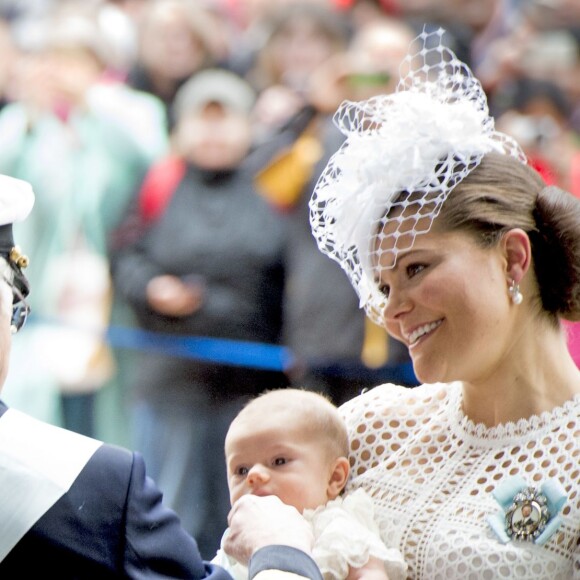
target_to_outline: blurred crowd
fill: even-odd
[[[331,117],[342,100],[358,100],[395,90],[400,63],[410,42],[425,27],[446,29],[445,43],[471,67],[485,88],[498,129],[515,136],[542,177],[580,197],[580,1],[571,0],[0,0],[0,172],[32,182],[37,200],[31,217],[15,234],[30,257],[32,320],[14,343],[11,371],[4,391],[7,402],[45,420],[142,451],[153,475],[207,557],[212,557],[229,508],[222,456],[224,430],[248,397],[264,389],[294,385],[327,392],[338,405],[364,389],[388,380],[413,386],[407,350],[366,319],[344,272],[317,249],[308,224],[308,201],[319,174],[343,139]],[[201,361],[163,345],[193,335],[226,341],[247,341],[289,348],[293,360],[282,368],[257,368],[232,361]],[[133,329],[136,333],[121,346],[104,333],[111,328]],[[570,347],[580,365],[580,331],[570,323]]]

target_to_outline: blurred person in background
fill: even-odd
[[[202,6],[194,0],[153,0],[148,2],[137,21],[138,46],[136,60],[128,73],[127,82],[131,87],[153,94],[163,102],[166,108],[168,126],[172,127],[171,106],[178,88],[195,73],[209,66],[215,65],[218,57],[212,36],[220,23]]]
[[[553,83],[563,92],[573,108],[572,119],[578,124],[580,94],[580,4],[572,0],[556,0],[552,2],[537,0],[510,2],[497,0],[498,6],[496,17],[485,34],[480,38],[474,48],[477,56],[475,69],[486,91],[490,96],[523,78]]]
[[[18,229],[21,239],[40,258],[30,268],[30,279],[38,288],[31,302],[35,311],[34,324],[29,325],[13,353],[18,363],[6,389],[6,398],[15,406],[40,418],[88,435],[95,435],[95,393],[115,379],[115,362],[101,335],[109,322],[111,295],[106,248],[107,231],[116,224],[132,192],[151,161],[166,150],[167,138],[162,106],[148,96],[141,96],[121,86],[103,83],[108,64],[108,50],[95,23],[84,15],[74,15],[68,11],[56,12],[49,18],[19,26],[17,39],[23,52],[15,68],[14,101],[0,112],[0,169],[8,175],[25,179],[36,187],[37,198],[35,215]]]
[[[512,31],[490,42],[479,67],[487,90],[491,96],[491,108],[497,116],[497,127],[519,140],[531,164],[542,176],[546,182],[563,188],[580,198],[580,5],[564,0],[549,2],[534,1],[527,3],[517,3],[517,11],[512,16],[517,24]],[[568,332],[568,346],[576,363],[580,368],[580,323],[564,322]]]
[[[312,235],[309,223],[308,202],[318,176],[331,154],[342,142],[343,136],[332,122],[332,115],[342,100],[367,98],[375,94],[392,92],[398,80],[398,65],[413,37],[412,29],[394,19],[382,18],[363,27],[354,35],[349,49],[328,58],[309,77],[308,85],[303,92],[306,103],[269,144],[265,152],[271,157],[264,160],[256,180],[260,191],[287,218],[289,231],[285,254],[286,282],[284,305],[284,341],[296,356],[297,362],[290,374],[293,384],[324,392],[338,405],[384,378],[394,371],[408,365],[409,375],[397,375],[396,380],[407,385],[414,382],[407,349],[367,319],[359,306],[358,298],[338,265],[321,254]]]
[[[475,37],[486,27],[494,12],[496,3],[503,0],[488,0],[484,2],[477,0],[379,0],[378,3],[384,14],[396,19],[412,28],[419,33],[425,25],[428,29],[435,29],[440,26],[444,27],[448,33],[449,42],[454,46],[454,50],[467,62],[471,62],[471,45]],[[352,7],[362,11],[358,4],[374,4],[373,2],[354,2]]]
[[[2,17],[0,12],[0,110],[12,100],[12,87],[13,77],[17,51],[13,40],[10,22]]]
[[[572,126],[572,115],[573,109],[565,93],[555,83],[526,77],[521,77],[494,94],[496,113],[500,113],[496,123],[504,131],[518,139],[530,160],[530,164],[538,170],[547,182],[564,188],[580,198],[580,135]]]
[[[347,14],[352,28],[353,33],[360,28],[372,23],[376,20],[386,16],[392,18],[397,18],[397,11],[395,6],[390,4],[389,0],[332,0],[332,4],[339,10]]]
[[[298,0],[298,1],[266,6],[262,15],[248,33],[255,36],[255,52],[250,57],[251,61],[244,75],[259,93],[253,119],[259,140],[264,140],[278,131],[308,104],[307,92],[311,77],[319,66],[329,58],[347,48],[349,37],[348,21],[331,6],[321,2]]]
[[[176,340],[192,336],[275,344],[279,342],[282,304],[284,224],[255,190],[252,170],[245,164],[252,145],[251,115],[255,100],[254,90],[240,77],[223,69],[208,69],[196,74],[178,90],[174,105],[176,122],[172,134],[172,155],[151,166],[127,216],[110,243],[115,291],[132,306],[140,329],[172,336]],[[250,395],[288,384],[284,373],[176,356],[162,350],[152,353],[144,352],[138,359],[133,378],[132,420],[135,433],[133,447],[142,451],[153,476],[164,490],[166,501],[180,515],[183,525],[199,542],[200,552],[210,558],[217,551],[226,523],[229,501],[222,453],[226,431],[232,419]]]

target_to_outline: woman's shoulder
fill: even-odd
[[[460,400],[461,383],[437,384],[425,384],[412,388],[389,384],[379,386],[344,404],[340,409],[349,433],[350,447],[351,473],[356,477],[374,468],[387,457],[405,447],[421,432],[429,432],[432,428],[431,423],[441,421],[448,423]]]
[[[369,390],[345,403],[339,408],[344,419],[349,423],[363,418],[368,419],[372,415],[379,415],[393,418],[405,416],[415,416],[427,413],[431,413],[447,404],[459,394],[460,383],[445,383],[425,384],[415,387],[407,387],[388,383]]]

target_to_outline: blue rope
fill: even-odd
[[[113,326],[108,327],[102,338],[113,348],[142,351],[236,366],[283,372],[288,370],[295,364],[295,356],[289,348],[277,345],[238,340],[193,336],[180,336],[149,331],[136,328]],[[328,366],[315,364],[315,368],[326,373],[355,378],[365,378],[378,384],[382,382],[400,382],[404,384],[414,385],[418,383],[413,371],[412,363],[408,362],[397,365],[387,365],[379,369],[368,369],[362,365],[337,364]],[[58,320],[35,316],[30,316],[26,325],[46,324],[72,327]],[[94,329],[78,327],[79,330],[96,334]]]
[[[161,353],[172,356],[197,359],[238,366],[250,367],[268,370],[284,371],[293,365],[294,358],[290,350],[285,347],[262,343],[224,339],[190,336],[177,336],[151,332],[138,329],[110,326],[106,332],[105,339],[113,347]]]

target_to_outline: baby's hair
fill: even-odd
[[[307,431],[313,436],[317,436],[326,443],[330,454],[335,458],[341,456],[348,457],[349,448],[348,437],[346,426],[337,408],[325,394],[298,388],[283,388],[263,392],[246,404],[238,416],[242,414],[248,408],[267,403],[271,407],[286,410],[293,408],[303,420]]]

